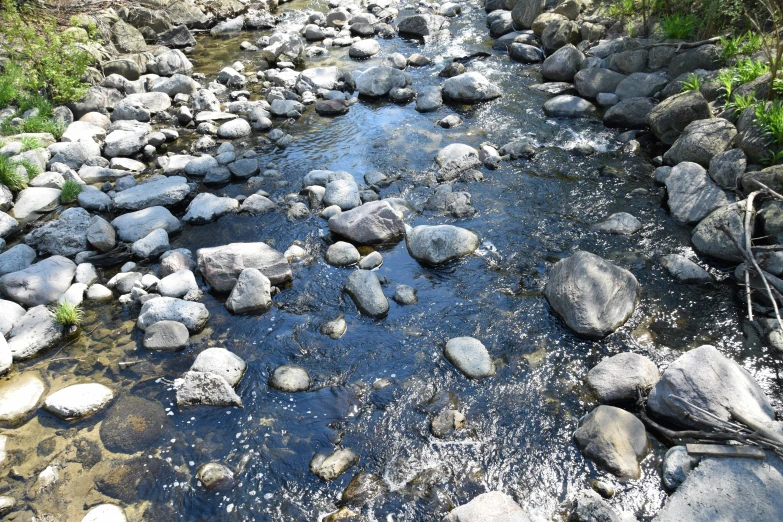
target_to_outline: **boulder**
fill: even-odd
[[[340,267],[349,266],[358,263],[361,257],[359,252],[354,245],[343,241],[339,241],[329,246],[325,255],[325,261],[331,265]]]
[[[114,206],[119,209],[134,211],[154,207],[174,205],[181,202],[190,194],[192,189],[188,182],[187,178],[180,176],[171,176],[164,178],[140,184],[116,194],[114,198]]]
[[[110,158],[121,156],[131,156],[140,151],[147,143],[147,135],[150,133],[142,129],[137,129],[133,130],[112,130],[107,136],[105,141],[103,153],[105,157]]]
[[[162,229],[170,234],[181,230],[181,222],[169,212],[166,208],[159,206],[152,206],[138,211],[122,215],[114,219],[111,223],[117,230],[117,234],[122,241],[129,242],[134,242],[146,236],[155,229]]]
[[[82,383],[68,386],[49,395],[44,402],[43,409],[64,420],[73,420],[83,418],[93,414],[105,408],[114,396],[112,390],[100,383]]]
[[[330,218],[328,223],[330,231],[359,244],[374,244],[390,242],[399,238],[405,233],[405,227],[401,214],[386,201],[382,200],[366,203],[351,210],[341,213]]]
[[[721,51],[718,46],[710,44],[701,46],[694,49],[688,50],[674,56],[669,65],[668,75],[672,78],[676,78],[682,74],[695,71],[696,69],[711,70],[717,69],[722,64]]]
[[[711,159],[709,166],[709,176],[721,187],[726,189],[735,190],[738,186],[738,182],[746,170],[747,160],[745,153],[740,148],[735,148],[718,154]]]
[[[547,25],[540,37],[544,48],[549,54],[564,46],[570,44],[575,44],[579,42],[580,37],[579,25],[572,21],[554,20]]]
[[[190,75],[193,71],[193,65],[181,51],[176,49],[167,51],[157,56],[154,61],[148,63],[147,67],[151,72],[160,76],[170,76],[177,74]]]
[[[183,349],[189,345],[189,333],[187,327],[181,323],[174,321],[160,321],[149,326],[144,333],[143,344],[144,348],[152,350],[174,351]]]
[[[257,268],[267,277],[272,285],[277,285],[294,279],[288,262],[282,254],[265,244],[257,241],[257,243],[234,243],[217,247],[199,249],[197,253],[198,267],[202,274],[214,291],[221,292],[228,292],[233,289],[241,272],[247,268]]]
[[[231,313],[240,314],[260,310],[268,309],[272,305],[271,292],[271,284],[268,278],[259,270],[255,268],[246,268],[239,274],[236,284],[232,290],[226,302],[226,307]]]
[[[27,245],[23,244],[18,244],[8,249],[0,255],[0,276],[24,270],[31,266],[37,255],[34,249]]]
[[[409,254],[415,259],[421,263],[432,265],[440,265],[458,259],[474,252],[479,247],[479,238],[475,233],[466,229],[449,225],[440,225],[432,226],[420,225],[406,232],[406,244]]]
[[[646,431],[643,423],[632,414],[616,407],[601,405],[580,421],[580,425],[575,434],[575,438],[577,445],[586,457],[595,461],[598,465],[617,476],[622,480],[637,479],[642,475],[639,463],[648,453],[649,449]]]
[[[199,353],[189,371],[195,372],[212,373],[223,378],[232,386],[238,385],[247,368],[247,364],[241,358],[229,351],[223,348],[209,348]]]
[[[393,88],[403,88],[411,85],[411,78],[407,73],[391,67],[383,66],[371,67],[360,74],[355,79],[356,87],[361,95],[369,97],[380,97],[388,95]]]
[[[118,20],[112,27],[111,32],[111,39],[117,49],[120,53],[134,53],[146,51],[147,46],[143,36],[139,30],[122,20]]]
[[[724,227],[727,227],[734,238],[741,242],[744,236],[744,218],[745,200],[724,206],[715,210],[699,223],[694,229],[691,240],[695,249],[701,254],[727,261],[738,262],[744,259],[743,254],[737,250],[735,242],[725,234]],[[751,226],[755,220],[755,216],[751,216]]]
[[[175,380],[176,398],[178,406],[201,405],[224,407],[233,406],[242,407],[242,401],[227,380],[220,376],[210,373],[188,371],[182,377]]]
[[[732,144],[737,134],[737,128],[730,122],[721,118],[710,118],[712,119],[696,120],[688,124],[672,146],[664,155],[664,161],[668,164],[674,165],[686,161],[694,162],[707,167],[714,156],[728,149]]]
[[[348,278],[345,283],[344,290],[352,299],[361,313],[372,318],[378,318],[383,317],[389,312],[389,303],[374,272],[363,270],[355,270]]]
[[[155,258],[164,252],[170,249],[168,234],[164,229],[155,229],[146,236],[133,243],[131,247],[133,254],[142,259]]]
[[[162,278],[157,283],[157,290],[160,295],[167,297],[185,298],[190,292],[191,296],[200,291],[193,272],[188,268],[182,268],[167,275],[161,274]]]
[[[323,197],[323,201],[326,206],[337,205],[343,210],[350,210],[361,205],[361,200],[357,183],[352,179],[336,179],[327,183],[325,192]]]
[[[445,98],[454,101],[462,103],[475,103],[492,100],[501,96],[501,91],[499,87],[492,83],[480,73],[476,72],[467,72],[462,74],[448,78],[442,85],[442,93]]]
[[[516,27],[522,29],[531,29],[535,20],[544,12],[545,0],[518,0],[514,5],[511,11],[512,18]]]
[[[443,518],[442,522],[531,522],[531,520],[523,509],[514,501],[512,497],[499,491],[491,491],[477,496],[467,503],[456,507]],[[525,0],[520,0],[520,4]]]
[[[595,98],[601,93],[614,93],[617,87],[627,76],[605,68],[590,68],[583,69],[576,73],[574,77],[574,84],[580,96],[591,98]]]
[[[0,291],[10,299],[25,306],[34,306],[52,303],[58,299],[70,286],[76,271],[76,264],[64,257],[56,255],[32,265],[22,270],[6,274],[0,278]]]
[[[696,163],[685,161],[674,167],[666,178],[665,183],[667,190],[670,212],[677,220],[687,223],[698,223],[708,215],[717,209],[729,204],[728,196],[708,177],[706,170]]]
[[[14,325],[9,334],[8,346],[11,352],[14,361],[30,359],[39,353],[52,347],[62,339],[63,329],[61,325],[55,322],[53,313],[43,304],[29,309],[21,319]]]
[[[143,305],[137,320],[137,327],[143,331],[153,324],[162,321],[174,321],[179,322],[186,326],[191,333],[197,333],[204,327],[209,317],[209,313],[204,305],[202,304],[169,297],[159,297],[146,301]]]
[[[216,491],[228,489],[235,484],[235,477],[233,471],[225,465],[215,462],[210,462],[201,466],[198,470],[196,476],[199,482],[209,491]]]
[[[224,215],[237,212],[239,208],[239,203],[236,199],[228,197],[219,197],[209,193],[200,193],[188,205],[186,214],[182,218],[184,222],[195,224],[200,224],[213,222]]]
[[[633,129],[642,129],[646,127],[649,114],[654,109],[655,104],[652,98],[628,98],[620,101],[607,110],[603,117],[604,124],[610,127],[615,127]]]
[[[433,86],[431,87],[426,87],[419,90],[416,101],[416,110],[420,112],[432,112],[442,107],[443,103],[442,92],[440,86]]]
[[[226,139],[236,139],[250,135],[251,129],[249,122],[246,120],[241,118],[237,118],[222,124],[217,130],[218,137]]]
[[[639,285],[635,277],[628,271],[618,267],[591,253],[579,251],[570,257],[557,262],[551,270],[544,292],[555,313],[559,315],[570,329],[582,336],[595,339],[604,337],[624,324],[634,311],[639,293]]]
[[[281,365],[274,370],[270,376],[269,385],[273,388],[283,392],[292,393],[304,391],[308,390],[310,386],[310,379],[309,375],[305,369],[294,365]]]
[[[448,25],[446,18],[442,16],[429,14],[416,14],[403,19],[398,25],[398,33],[419,37],[432,36]]]
[[[712,115],[706,100],[699,91],[688,91],[666,99],[656,106],[650,113],[648,117],[648,124],[659,140],[668,145],[672,145],[692,121],[710,119]]]
[[[708,272],[692,261],[679,254],[669,254],[661,257],[659,261],[662,267],[673,277],[680,282],[685,283],[703,283],[712,282],[713,278]]]
[[[61,191],[60,189],[41,187],[29,187],[19,192],[13,208],[11,212],[16,220],[25,221],[32,217],[37,217],[36,214],[44,213],[55,208],[59,202]]]
[[[492,376],[496,373],[496,367],[484,345],[477,339],[470,337],[457,337],[449,340],[446,344],[444,351],[444,356],[459,370],[467,377],[471,379],[480,379]]]
[[[615,91],[620,100],[631,98],[647,98],[652,97],[662,89],[667,84],[668,80],[661,75],[652,73],[635,72],[622,80],[618,85]]]
[[[637,520],[633,514],[628,517],[620,517],[612,508],[596,491],[591,489],[580,491],[575,498],[570,501],[570,514],[567,522],[633,522]]]
[[[362,39],[352,44],[349,48],[349,57],[357,59],[365,59],[373,56],[379,53],[381,49],[379,43],[373,39]]]
[[[545,102],[543,109],[547,116],[553,117],[574,118],[582,118],[595,116],[597,112],[596,107],[591,103],[579,97],[570,95],[560,95],[552,98]]]
[[[728,421],[732,419],[731,411],[735,411],[753,421],[765,425],[775,420],[775,413],[767,397],[753,378],[743,367],[722,355],[714,346],[704,345],[683,354],[668,367],[648,397],[648,408],[654,414],[675,424],[691,428],[700,429],[705,428],[695,419],[704,418],[704,414],[693,410],[675,397],[679,397],[720,419]],[[688,412],[693,416],[685,416]]]
[[[90,222],[90,213],[79,207],[74,207],[65,210],[58,219],[49,222],[35,229],[25,237],[25,243],[34,247],[42,254],[51,254],[63,256],[73,256],[82,251],[87,250],[87,232]]]
[[[700,458],[689,455],[685,446],[674,446],[667,451],[664,457],[662,473],[664,486],[671,491],[675,490],[684,482],[687,477],[700,462]]]
[[[177,73],[169,77],[163,77],[156,80],[150,85],[150,91],[155,92],[162,92],[173,98],[178,94],[182,94],[192,96],[197,93],[201,86],[196,80],[186,75]]]
[[[569,44],[562,47],[546,58],[543,63],[542,70],[543,77],[552,81],[558,81],[569,82],[573,81],[575,75],[580,69],[582,62],[585,58],[583,53],[577,49],[573,45]]]
[[[604,359],[589,371],[586,378],[588,385],[595,393],[601,403],[609,403],[625,401],[637,401],[639,390],[643,392],[656,384],[660,377],[659,371],[654,363],[648,358],[638,354],[627,352]]]

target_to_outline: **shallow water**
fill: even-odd
[[[540,108],[547,96],[526,86],[540,82],[540,75],[492,49],[482,9],[472,2],[452,24],[452,39],[423,44],[405,39],[380,40],[381,54],[420,52],[434,59],[431,66],[409,69],[415,89],[441,81],[436,75],[451,58],[486,50],[493,55],[468,64],[504,88],[503,98],[473,107],[449,106],[423,115],[409,105],[362,101],[352,106],[348,115],[332,119],[319,117],[311,108],[296,122],[275,121],[297,139],[289,148],[257,147],[263,158],[276,164],[288,186],[262,185],[276,201],[299,191],[302,176],[312,169],[347,170],[361,182],[369,169],[401,178],[380,193],[422,204],[435,188],[433,154],[448,143],[503,145],[516,137],[530,136],[541,149],[533,160],[518,160],[493,171],[482,169],[485,181],[454,185],[470,192],[477,215],[462,220],[426,212],[406,218],[408,225],[452,223],[476,231],[483,243],[478,253],[444,268],[425,268],[410,258],[403,242],[380,250],[385,261],[377,272],[389,281],[384,292],[390,297],[398,283],[417,288],[419,304],[405,307],[392,302],[388,318],[376,321],[360,315],[341,289],[351,269],[332,268],[322,260],[329,236],[325,221],[315,215],[292,223],[279,211],[262,216],[230,215],[208,225],[187,227],[172,240],[172,247],[200,248],[238,241],[267,241],[281,252],[297,240],[307,249],[309,259],[293,264],[294,281],[274,297],[275,308],[259,316],[232,316],[223,307],[223,296],[204,294],[211,316],[207,327],[184,353],[155,355],[141,349],[141,334],[133,326],[138,310],[88,303],[83,335],[41,359],[18,365],[20,373],[34,366],[53,389],[90,379],[109,384],[118,394],[156,399],[167,409],[173,428],[152,448],[139,455],[165,459],[179,471],[173,477],[157,477],[141,487],[135,509],[151,506],[145,520],[315,520],[335,510],[342,491],[357,470],[381,475],[391,491],[363,508],[368,520],[440,520],[446,511],[484,491],[499,489],[511,494],[538,520],[560,519],[564,501],[599,477],[613,484],[618,492],[609,502],[648,521],[667,498],[660,481],[660,463],[666,448],[654,441],[640,480],[622,484],[583,458],[571,439],[579,418],[597,405],[582,383],[587,371],[605,356],[625,351],[642,352],[663,368],[684,350],[710,342],[753,373],[779,412],[783,409],[781,363],[746,322],[742,299],[728,271],[712,270],[720,281],[706,286],[678,285],[654,260],[672,251],[691,256],[690,228],[677,224],[666,212],[646,158],[624,154],[614,132],[596,121],[548,119]],[[628,324],[601,342],[574,337],[550,311],[542,292],[549,266],[577,250],[589,250],[633,271],[643,289],[641,301]],[[208,346],[223,346],[246,360],[249,367],[238,389],[245,408],[176,408],[171,382],[190,366],[195,355]],[[34,419],[18,429],[6,429],[8,460],[23,477],[39,472],[77,438],[97,441],[101,415],[67,424],[41,411]],[[442,357],[442,348],[449,338],[466,335],[480,339],[499,364],[496,377],[469,382]],[[239,51],[239,43],[268,33],[255,32],[221,40],[202,35],[192,60],[211,82],[221,68],[239,59],[252,75],[256,53]],[[213,459],[234,466],[248,453],[252,456],[234,489],[208,494],[194,478],[197,467]],[[360,464],[328,484],[309,472],[308,462],[317,451],[331,452],[337,443],[360,454]],[[445,393],[450,393],[468,419],[467,427],[447,442],[429,434],[429,419]],[[266,386],[270,370],[288,362],[308,369],[314,382],[310,392],[285,395]],[[31,505],[56,506],[77,521],[91,497],[92,475],[71,464],[72,505],[41,497]],[[644,222],[644,229],[631,237],[597,233],[591,225],[617,211],[628,211]],[[306,67],[335,64],[342,69],[365,69],[381,60],[350,61],[346,48],[306,62]],[[281,7],[291,25],[302,24],[305,9],[327,10],[325,3],[298,1]],[[337,342],[318,333],[322,324],[344,313],[349,329]],[[578,142],[588,142],[601,152],[583,159],[565,151]],[[445,131],[434,122],[455,111],[465,119],[463,126]],[[232,195],[253,193],[243,183],[208,190]],[[370,387],[379,378],[389,378],[394,385],[379,392]],[[56,449],[42,451],[38,442],[53,437]],[[240,151],[255,146],[255,137],[235,143]],[[129,457],[102,449],[103,461]],[[120,371],[117,362],[136,360],[140,363]],[[18,480],[8,488],[20,496],[24,485]],[[629,196],[635,188],[649,189],[650,195]],[[620,175],[601,175],[607,165]]]

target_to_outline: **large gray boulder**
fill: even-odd
[[[551,270],[543,292],[556,314],[562,318],[568,327],[581,336],[597,339],[604,337],[624,324],[634,311],[638,298],[640,287],[633,274],[589,252],[579,251],[570,257],[557,262]]]
[[[390,306],[388,301],[384,294],[377,277],[373,271],[365,270],[356,270],[347,278],[344,289],[352,299],[361,313],[372,318],[379,318],[384,316],[388,313]]]
[[[402,237],[405,232],[405,226],[401,214],[386,201],[369,202],[330,218],[328,224],[330,231],[359,244],[375,244],[391,242]]]
[[[183,74],[175,74],[170,77],[163,77],[156,80],[151,84],[150,90],[153,92],[161,92],[166,94],[172,98],[178,94],[184,94],[190,96],[195,95],[202,86],[197,81],[190,77]]]
[[[171,176],[166,178],[140,184],[116,194],[114,198],[114,206],[119,209],[135,211],[151,207],[174,205],[181,202],[190,194],[192,189],[188,182],[187,178],[180,176]]]
[[[738,262],[744,260],[743,254],[737,250],[735,241],[725,233],[726,228],[735,240],[742,244],[744,240],[744,218],[745,200],[730,204],[715,210],[699,223],[694,229],[691,240],[695,250],[701,254],[725,261]],[[751,227],[755,220],[755,216],[751,216]]]
[[[653,109],[648,116],[648,123],[651,129],[659,140],[668,145],[673,144],[691,122],[698,120],[710,119],[712,115],[707,101],[699,90],[682,93],[664,100]]]
[[[647,127],[647,120],[650,113],[655,108],[655,101],[651,98],[630,98],[622,100],[608,109],[603,118],[604,124],[610,127],[615,127],[631,129],[641,129]]]
[[[268,278],[259,270],[255,268],[246,268],[239,274],[236,284],[232,290],[225,304],[227,309],[232,313],[239,314],[260,310],[264,310],[270,307],[272,303],[271,294],[271,284]]]
[[[197,251],[198,268],[213,290],[220,292],[230,292],[236,284],[239,276],[245,268],[255,268],[261,271],[269,280],[272,285],[278,285],[293,279],[290,265],[283,255],[266,244],[261,242],[254,243],[232,243],[227,245],[209,248],[202,248]]]
[[[140,151],[147,143],[147,136],[150,132],[141,128],[131,130],[120,129],[111,131],[106,137],[103,152],[104,156],[108,158],[131,156]]]
[[[706,426],[697,420],[706,416],[685,403],[680,398],[722,420],[732,420],[732,410],[753,421],[765,425],[775,420],[775,413],[767,397],[750,374],[736,362],[725,357],[713,346],[705,345],[684,353],[668,367],[648,397],[648,408],[653,414],[676,424],[691,428],[702,429]]]
[[[14,361],[30,359],[39,353],[52,347],[63,338],[63,327],[54,320],[54,313],[42,304],[29,309],[21,319],[14,325],[9,334],[8,346]]]
[[[90,213],[79,207],[73,207],[64,211],[58,219],[49,222],[35,229],[25,237],[25,243],[36,248],[40,254],[52,254],[64,256],[71,256],[88,249],[87,232],[90,222]]]
[[[615,90],[615,94],[622,100],[630,98],[646,98],[651,97],[661,90],[667,84],[668,80],[659,74],[650,73],[636,72],[627,77],[620,82]]]
[[[393,88],[403,88],[411,85],[411,78],[407,73],[391,67],[386,66],[370,67],[355,78],[356,87],[361,95],[369,97],[380,97],[388,95]]]
[[[671,78],[676,78],[682,74],[692,72],[697,69],[710,70],[714,70],[722,64],[721,51],[717,45],[702,45],[700,47],[677,54],[670,62],[668,73]]]
[[[154,61],[149,62],[147,66],[153,73],[162,76],[171,76],[175,74],[180,74],[187,75],[192,73],[193,69],[193,65],[184,54],[179,50],[169,50],[155,57]]]
[[[39,214],[47,212],[56,208],[60,198],[61,190],[53,188],[41,187],[29,187],[19,192],[14,206],[12,210],[13,217],[20,221],[25,221],[29,218],[38,217]]]
[[[574,22],[566,20],[554,20],[548,24],[541,35],[541,40],[545,50],[549,53],[553,53],[558,49],[566,45],[578,43],[581,37],[578,24]]]
[[[580,69],[582,62],[585,58],[583,53],[570,44],[559,49],[544,60],[542,68],[542,74],[544,78],[553,81],[572,82],[575,75]]]
[[[730,148],[737,134],[737,129],[730,121],[720,118],[710,118],[712,119],[696,120],[687,125],[680,136],[664,155],[664,160],[667,164],[674,165],[686,161],[698,163],[706,168],[714,156]]]
[[[341,74],[339,69],[335,66],[329,66],[327,67],[316,67],[306,69],[300,73],[299,80],[307,84],[315,90],[319,89],[334,90],[338,85]]]
[[[491,491],[477,496],[467,503],[456,507],[443,518],[442,522],[532,522],[526,513],[510,496],[499,491]]]
[[[480,379],[492,376],[496,373],[496,368],[495,364],[483,343],[476,339],[471,337],[457,337],[449,340],[446,344],[444,351],[444,357],[467,377],[473,379]]]
[[[110,224],[117,229],[117,234],[122,241],[129,242],[134,242],[146,236],[153,231],[157,229],[163,229],[169,234],[179,231],[182,225],[178,219],[172,215],[168,209],[160,206],[152,206],[138,211],[125,214],[114,219]]]
[[[618,85],[627,77],[623,74],[603,68],[590,68],[583,69],[576,73],[574,77],[574,83],[578,93],[582,96],[589,98],[595,98],[601,93],[614,93]]]
[[[458,102],[465,103],[475,103],[492,100],[501,96],[501,91],[499,87],[492,83],[479,72],[468,72],[449,78],[442,83],[442,93],[445,98]]]
[[[0,277],[0,291],[10,299],[25,306],[32,306],[48,304],[57,300],[70,286],[76,271],[76,264],[64,257],[56,255],[38,262],[23,270],[10,273]]]
[[[228,381],[221,376],[212,373],[188,371],[182,377],[174,381],[174,387],[176,391],[177,406],[202,405],[224,407],[233,406],[242,407],[242,401]]]
[[[33,263],[37,255],[34,249],[27,245],[23,244],[19,244],[12,247],[0,254],[0,276],[26,269]]]
[[[544,12],[545,0],[518,0],[514,5],[511,11],[512,18],[516,27],[520,29],[531,29],[535,20]]]
[[[419,37],[432,36],[448,25],[446,18],[442,16],[430,14],[415,14],[404,19],[398,25],[398,33]]]
[[[439,225],[433,226],[421,225],[407,231],[406,236],[406,244],[409,254],[420,263],[431,265],[440,265],[458,259],[474,252],[479,246],[479,236],[470,230],[450,225]]]
[[[668,197],[668,203],[671,213],[677,220],[687,223],[698,223],[708,215],[717,209],[729,204],[728,198],[721,188],[709,177],[705,169],[696,163],[688,162],[682,162],[673,168],[665,181]]]
[[[137,320],[137,327],[143,331],[153,324],[162,321],[176,321],[186,326],[191,333],[198,333],[205,326],[210,314],[203,304],[169,297],[158,297],[146,301],[142,307]]]
[[[601,405],[580,421],[580,425],[575,434],[575,440],[577,445],[586,457],[595,461],[598,465],[617,476],[622,480],[637,479],[642,475],[639,463],[648,453],[649,449],[646,431],[643,423],[631,413],[616,407]]]
[[[638,397],[639,390],[643,391],[650,388],[656,384],[660,377],[659,371],[654,363],[646,357],[630,352],[625,352],[606,358],[588,372],[586,379],[589,386],[597,394],[600,403],[608,403],[624,401],[635,401]]]

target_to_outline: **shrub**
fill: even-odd
[[[62,203],[71,203],[77,200],[78,195],[82,192],[82,186],[75,181],[71,180],[67,180],[63,185],[61,190],[61,194],[60,198]]]
[[[770,72],[770,68],[768,64],[751,58],[747,58],[738,61],[734,68],[737,85],[741,85],[756,79],[766,73]]]
[[[691,13],[685,14],[678,12],[664,17],[661,21],[661,31],[666,39],[675,39],[679,40],[686,39],[693,37],[696,29],[697,19],[695,15]]]
[[[42,143],[38,138],[31,136],[23,136],[20,140],[22,147],[22,152],[27,151],[44,147]]]
[[[742,95],[736,95],[733,100],[727,103],[725,109],[733,111],[735,117],[740,114],[745,110],[751,107],[756,106],[759,102],[752,93],[744,96]]]
[[[57,304],[53,311],[55,317],[55,321],[65,327],[79,326],[84,318],[84,313],[80,306],[71,305],[65,302],[62,302]]]
[[[766,104],[758,104],[756,108],[756,121],[762,127],[764,135],[770,137],[777,146],[783,145],[783,100],[775,100]]]
[[[763,44],[763,37],[751,31],[730,38],[722,37],[719,43],[722,49],[722,58],[729,59],[741,54],[751,54],[756,52],[762,48]]]
[[[682,88],[681,92],[696,91],[700,91],[700,82],[699,77],[694,74],[690,74],[686,79],[682,81]]]

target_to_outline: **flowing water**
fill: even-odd
[[[229,215],[209,225],[187,227],[172,240],[172,247],[200,248],[240,241],[265,241],[282,251],[296,241],[306,249],[309,258],[293,264],[294,281],[274,297],[275,307],[262,315],[233,317],[224,308],[222,296],[204,294],[211,316],[207,327],[184,353],[157,354],[144,351],[134,323],[138,311],[118,306],[86,303],[87,319],[80,338],[38,360],[18,365],[21,373],[34,366],[53,388],[90,379],[109,384],[121,396],[139,396],[162,403],[172,428],[140,457],[176,470],[164,473],[151,463],[137,492],[136,509],[150,505],[146,520],[316,520],[335,510],[342,491],[358,469],[381,476],[391,491],[363,507],[368,521],[440,520],[448,509],[490,489],[508,492],[537,520],[560,519],[564,501],[599,477],[613,484],[618,492],[609,502],[648,521],[667,498],[660,481],[660,463],[666,448],[654,441],[640,480],[622,484],[581,456],[572,439],[579,418],[597,405],[582,381],[588,370],[605,356],[631,350],[648,356],[663,368],[686,349],[709,342],[750,370],[780,412],[783,405],[781,362],[745,321],[742,300],[727,270],[712,269],[718,281],[702,287],[677,284],[656,262],[659,256],[675,252],[691,256],[690,230],[668,216],[647,159],[622,152],[615,132],[597,121],[548,119],[540,109],[547,96],[527,87],[541,81],[539,74],[492,50],[483,9],[472,1],[451,25],[452,38],[423,44],[406,39],[379,40],[383,52],[364,63],[347,58],[347,49],[332,48],[327,56],[307,59],[304,67],[336,65],[345,70],[368,68],[390,52],[422,53],[434,59],[431,66],[409,69],[415,89],[443,81],[436,75],[451,59],[484,50],[492,54],[468,63],[503,88],[503,98],[473,107],[446,105],[436,112],[420,114],[409,104],[361,100],[343,117],[321,118],[310,108],[298,122],[275,121],[297,140],[284,150],[246,140],[235,143],[239,151],[254,147],[279,170],[288,186],[262,185],[277,200],[299,191],[302,177],[312,169],[347,170],[360,182],[369,169],[400,177],[381,196],[400,196],[420,205],[433,193],[436,150],[451,143],[502,145],[518,137],[530,137],[540,150],[534,159],[504,162],[498,171],[483,170],[485,180],[455,186],[470,192],[477,215],[462,220],[423,211],[405,219],[409,225],[451,223],[476,231],[483,242],[478,253],[443,268],[425,268],[410,257],[403,243],[381,249],[387,297],[398,283],[417,288],[419,303],[411,307],[392,303],[388,317],[378,321],[360,315],[341,289],[351,269],[330,267],[322,259],[329,240],[326,222],[315,214],[294,222],[278,211],[261,216]],[[586,341],[573,336],[550,311],[542,292],[549,266],[579,249],[594,252],[633,272],[643,287],[640,305],[626,325],[603,341]],[[199,351],[208,346],[224,346],[247,361],[248,369],[238,388],[245,408],[176,408],[170,381],[183,374]],[[99,442],[101,415],[69,424],[42,412],[22,427],[6,431],[8,459],[22,477],[38,472],[77,439]],[[479,381],[466,380],[441,354],[446,340],[460,335],[479,338],[498,362],[497,376]],[[230,38],[201,37],[192,60],[211,82],[220,69],[240,59],[252,74],[258,54],[239,50],[239,43],[270,32],[253,32]],[[330,483],[310,473],[308,463],[316,452],[329,453],[339,444],[360,454],[359,464]],[[213,459],[234,466],[250,456],[233,489],[209,494],[194,479],[197,467]],[[271,369],[287,362],[305,367],[314,379],[310,392],[285,395],[266,386]],[[54,504],[78,521],[91,496],[92,476],[77,465],[65,472],[74,487]],[[445,441],[428,433],[431,415],[452,402],[468,417],[466,428]],[[591,225],[618,211],[630,212],[645,224],[640,232],[629,237],[598,233]],[[281,7],[285,25],[303,25],[307,9],[328,10],[326,3],[299,0]],[[339,341],[319,334],[320,325],[344,313],[349,330]],[[447,131],[434,123],[454,111],[464,118],[464,125]],[[240,183],[209,190],[217,194],[251,194],[252,190]],[[568,151],[577,143],[590,143],[599,152],[583,158]],[[101,458],[115,467],[129,456],[101,449]],[[384,377],[394,384],[378,392],[370,385]],[[142,362],[125,370],[117,369],[119,360]],[[250,86],[252,100],[259,96],[259,86]],[[18,481],[9,486],[11,493],[23,487]],[[641,187],[650,193],[630,195]]]

